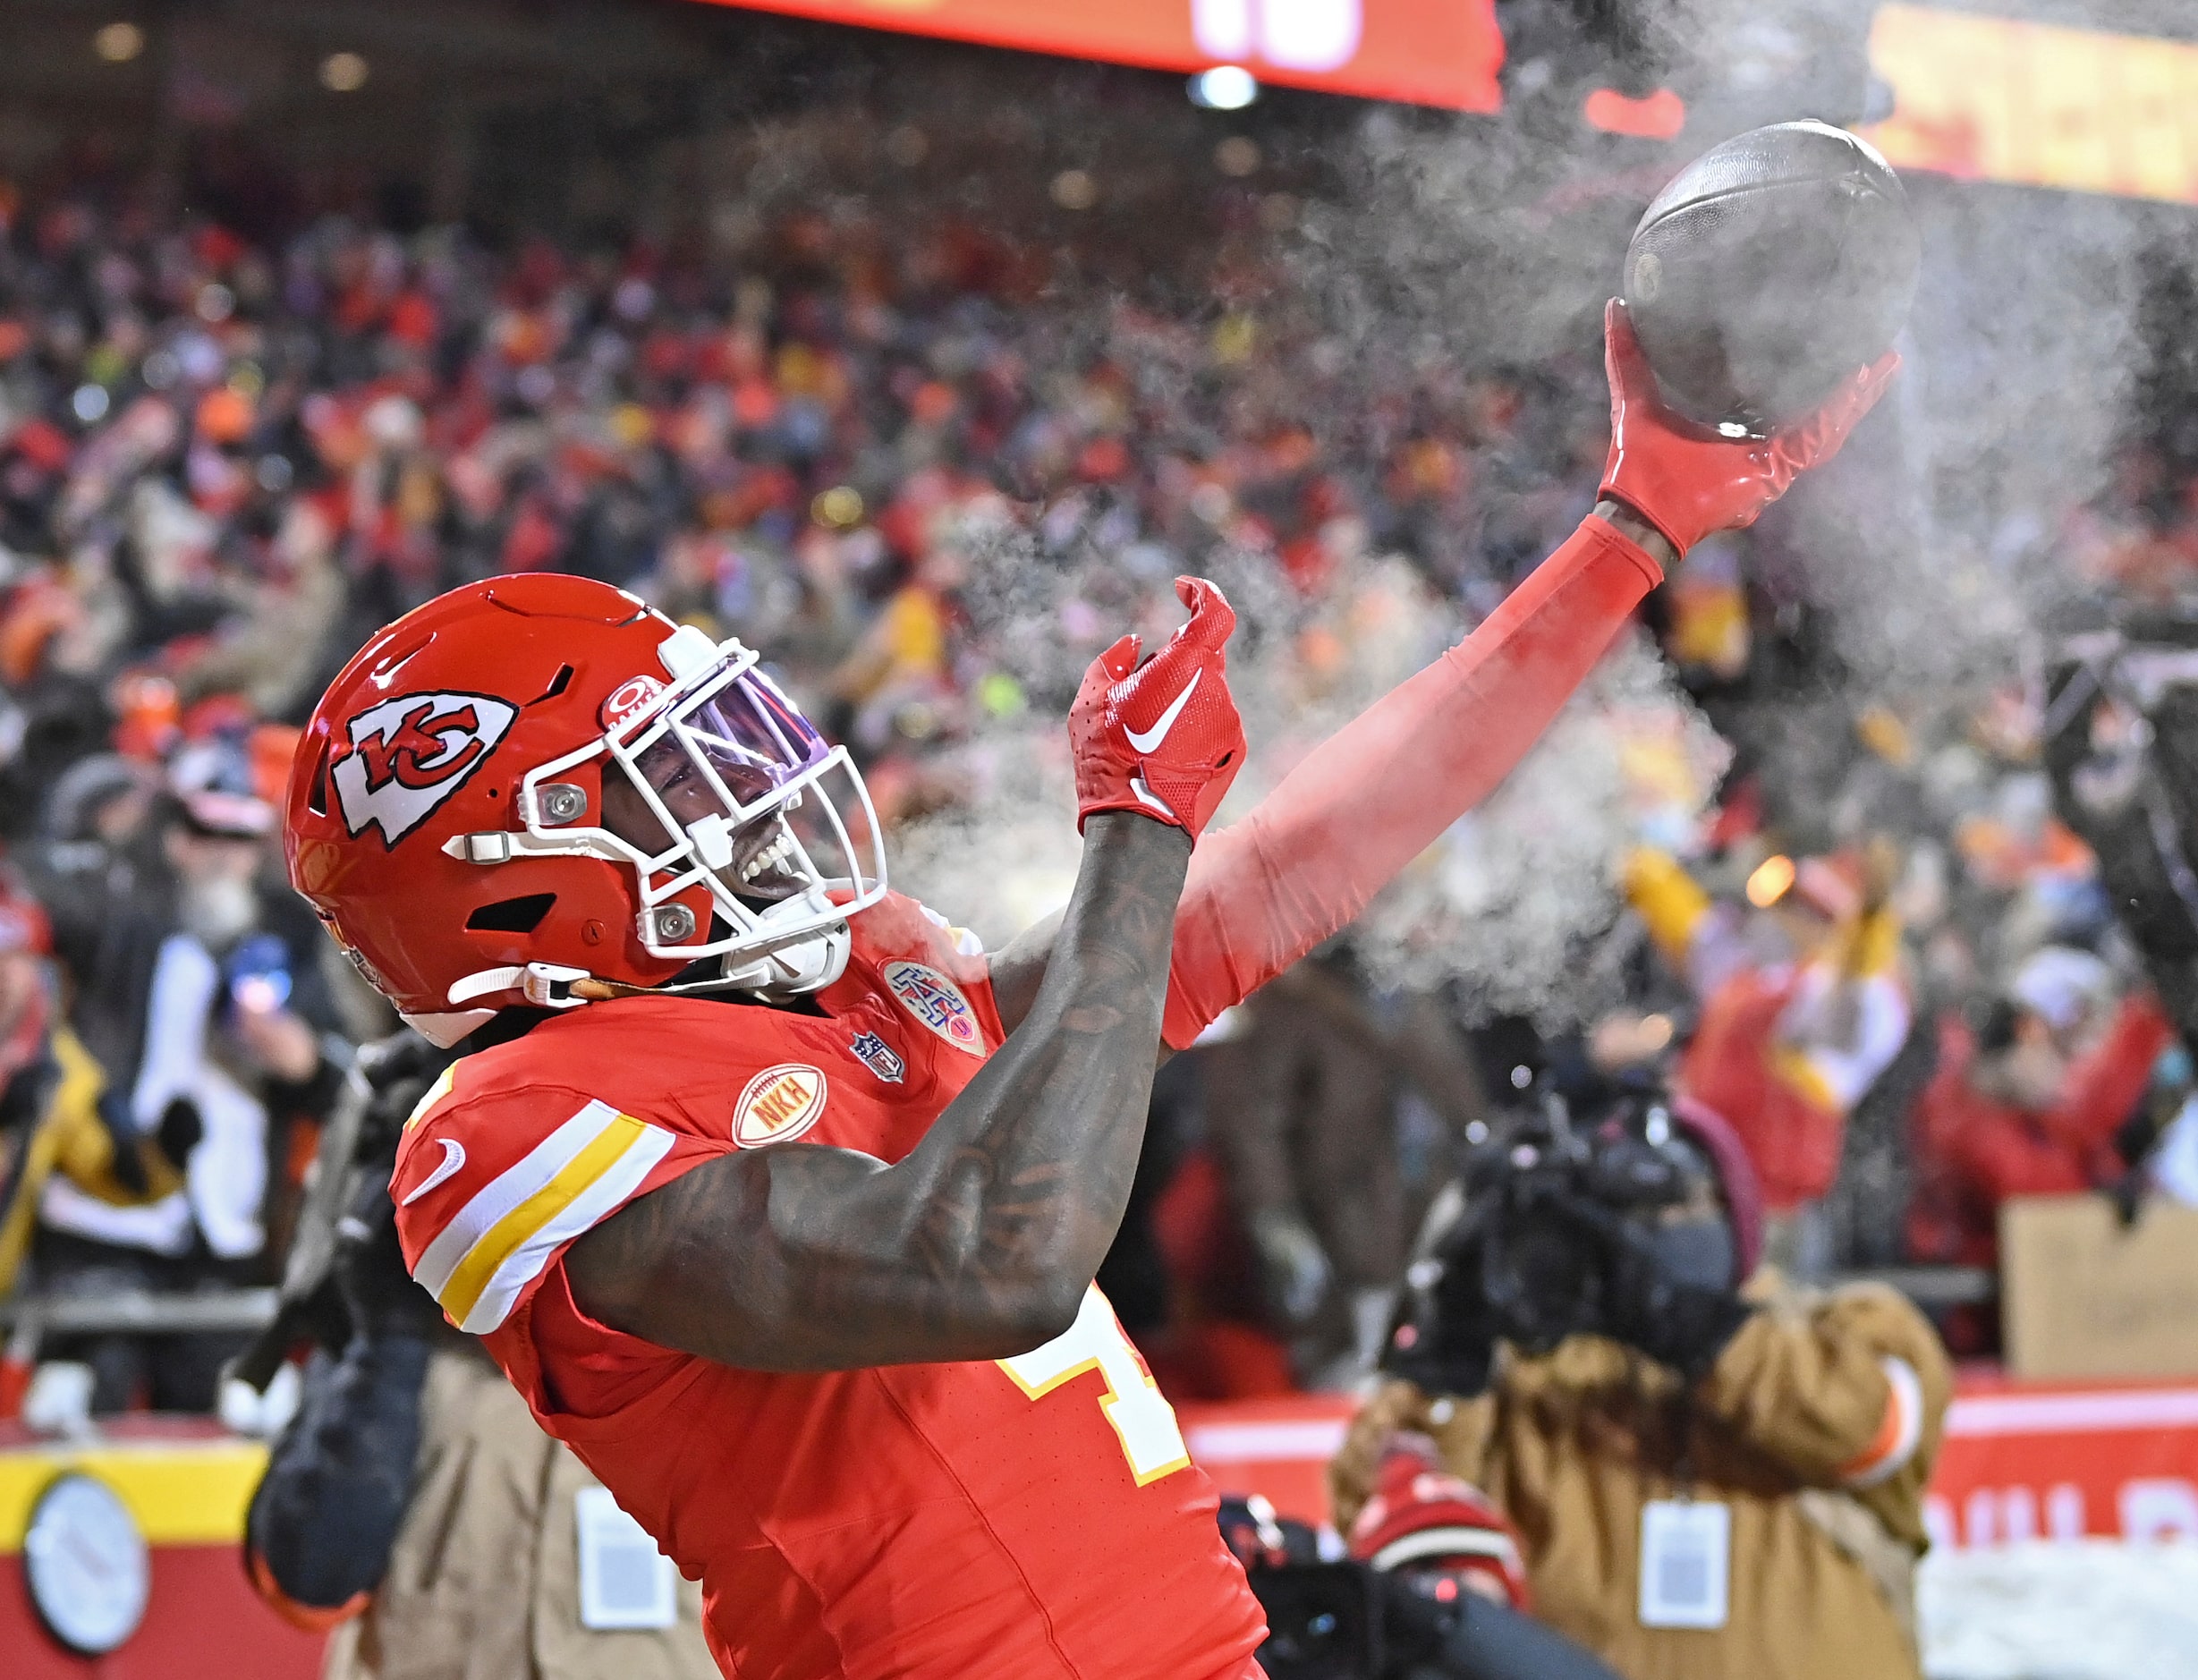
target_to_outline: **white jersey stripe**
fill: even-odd
[[[591,1100],[522,1158],[477,1192],[426,1247],[413,1268],[414,1279],[439,1300],[449,1281],[473,1247],[506,1215],[538,1192],[620,1117],[616,1110],[599,1100]]]
[[[645,1126],[641,1136],[606,1170],[564,1209],[514,1250],[494,1273],[459,1328],[471,1334],[484,1335],[501,1325],[526,1285],[538,1277],[558,1247],[583,1234],[616,1209],[629,1198],[674,1146],[673,1133],[655,1126]]]
[[[981,940],[972,931],[954,926],[942,915],[920,903],[915,906],[927,921],[946,935],[956,954],[964,957],[979,957],[985,955]]]

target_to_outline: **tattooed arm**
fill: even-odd
[[[1066,1328],[1118,1227],[1141,1144],[1176,905],[1192,847],[1184,829],[1124,811],[1090,817],[1078,882],[1018,1025],[909,1156],[890,1167],[858,1152],[801,1144],[727,1154],[639,1199],[573,1244],[564,1261],[577,1303],[598,1320],[661,1345],[752,1370],[819,1370],[889,1363],[1003,1357],[1027,1351]]]

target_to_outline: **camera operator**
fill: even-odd
[[[1761,1204],[1746,1155],[1728,1124],[1693,1104],[1645,1092],[1605,1100],[1591,1125],[1574,1125],[1557,1099],[1472,1157],[1461,1185],[1433,1215],[1383,1361],[1393,1379],[1365,1406],[1330,1472],[1337,1521],[1349,1524],[1375,1491],[1382,1457],[1401,1434],[1430,1438],[1445,1469],[1489,1493],[1519,1532],[1538,1614],[1633,1680],[1799,1680],[1920,1676],[1913,1627],[1913,1566],[1926,1545],[1921,1504],[1952,1388],[1948,1362],[1924,1318],[1894,1292],[1866,1285],[1803,1298],[1759,1274]]]
[[[518,1680],[715,1680],[700,1627],[700,1598],[564,1446],[541,1432],[516,1392],[405,1272],[387,1184],[403,1124],[455,1059],[409,1031],[360,1051],[351,1113],[331,1121],[327,1141],[344,1151],[315,1168],[332,1176],[310,1194],[284,1287],[284,1315],[235,1370],[248,1380],[263,1384],[293,1337],[309,1331],[318,1340],[299,1413],[276,1442],[246,1520],[246,1566],[256,1586],[285,1618],[311,1630],[331,1629],[323,1680],[460,1680],[487,1673]]]

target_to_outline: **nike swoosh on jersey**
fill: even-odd
[[[465,1163],[466,1156],[463,1145],[455,1140],[445,1138],[437,1140],[445,1152],[444,1159],[412,1190],[404,1196],[399,1205],[409,1206],[461,1170]]]
[[[1202,668],[1194,671],[1190,681],[1162,714],[1151,730],[1142,734],[1124,725],[1124,732],[1131,745],[1139,754],[1150,754],[1161,745],[1199,684],[1203,674]]]

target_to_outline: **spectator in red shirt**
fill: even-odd
[[[2174,1037],[2170,1024],[2149,990],[2115,997],[2113,973],[2100,959],[2076,949],[2049,946],[2028,958],[1980,1032],[1952,1014],[1941,1022],[1939,1067],[1917,1106],[1914,1124],[1920,1186],[1908,1219],[1911,1252],[1918,1260],[1990,1266],[1998,1260],[1998,1209],[2012,1196],[2078,1192],[2107,1187],[2126,1170],[2115,1138],[2144,1093],[2155,1060]]]

